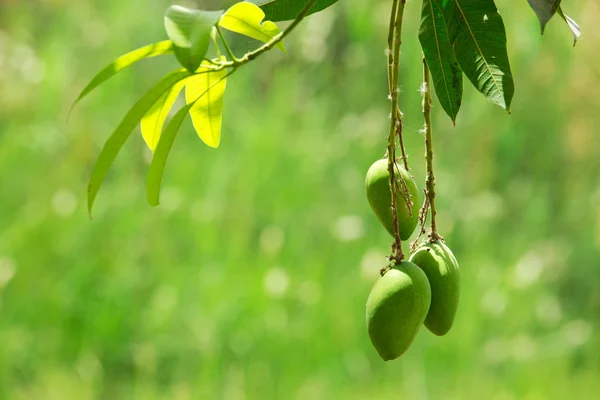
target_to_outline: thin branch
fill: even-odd
[[[397,112],[398,108],[398,75],[401,38],[402,21],[406,0],[394,0],[391,11],[395,11],[395,15],[390,18],[395,22],[390,24],[390,31],[388,37],[388,46],[391,37],[393,40],[393,53],[388,47],[388,72],[391,64],[391,72],[388,77],[390,81],[389,83],[391,102],[391,113],[390,130],[388,138],[387,152],[388,160],[388,169],[390,180],[391,204],[391,210],[393,218],[394,234],[394,243],[392,246],[392,251],[391,260],[396,264],[400,263],[404,258],[401,239],[399,233],[398,218],[397,213],[398,207],[396,194],[399,192],[398,183],[396,177],[396,135],[402,133],[400,114]]]
[[[426,150],[425,154],[427,174],[426,181],[426,195],[431,212],[431,228],[429,234],[430,241],[434,242],[442,237],[437,234],[435,199],[436,195],[435,190],[435,179],[433,165],[433,159],[434,157],[432,139],[431,114],[431,101],[430,78],[430,72],[424,56],[423,59],[423,79],[424,81],[422,90],[423,94],[423,108],[425,136],[425,144]]]

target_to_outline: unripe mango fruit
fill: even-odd
[[[391,195],[389,181],[388,161],[384,159],[380,159],[373,164],[369,169],[366,176],[366,190],[367,198],[371,207],[379,220],[389,233],[394,237],[394,229],[393,218],[391,210]],[[401,166],[396,163],[395,176],[398,183],[399,193],[396,194],[396,198],[399,232],[401,240],[407,240],[411,236],[418,222],[418,215],[419,211],[417,186],[411,175]],[[407,193],[410,195],[411,207],[407,207]]]
[[[381,358],[386,361],[395,359],[404,353],[410,346],[424,321],[430,306],[431,296],[431,289],[424,272],[417,266],[410,262],[403,261],[389,270],[377,280],[370,293],[366,307],[366,318],[368,331],[371,341]]]
[[[431,305],[424,323],[429,330],[436,335],[443,336],[449,331],[453,324],[459,302],[460,288],[460,273],[458,263],[452,252],[440,239],[433,243],[425,243],[418,247],[416,251],[410,256],[410,261],[420,267],[426,275],[431,287]]]

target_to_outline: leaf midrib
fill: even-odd
[[[440,44],[438,38],[438,33],[435,21],[435,16],[433,6],[433,1],[437,0],[430,0],[429,3],[431,11],[432,23],[434,31],[434,35],[436,42],[437,46],[436,46],[440,64],[443,71],[443,61],[441,53]],[[448,101],[453,112],[455,114],[452,100],[450,96],[449,89],[445,75],[442,71],[442,75],[446,89],[446,94],[448,98]],[[442,19],[445,26],[445,20],[443,17]]]
[[[485,58],[477,40],[471,29],[470,25],[467,20],[464,12],[460,5],[459,0],[453,0],[460,12],[466,25],[469,32],[474,42],[481,57],[485,64],[487,69],[498,92],[503,93],[495,78],[490,66]],[[506,102],[503,98],[503,101],[506,108]]]

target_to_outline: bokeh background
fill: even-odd
[[[221,147],[216,151],[200,143],[188,120],[180,133],[167,165],[161,206],[155,209],[145,203],[144,180],[150,156],[137,130],[127,143],[99,194],[93,220],[88,219],[85,208],[86,183],[102,144],[131,105],[161,76],[178,65],[171,55],[146,61],[112,79],[77,108],[67,125],[68,106],[95,72],[122,53],[165,38],[161,16],[171,1],[117,0],[1,0],[0,5],[0,399],[472,399],[595,399],[600,391],[600,110],[600,6],[596,0],[563,1],[564,8],[582,25],[584,35],[575,49],[568,28],[556,17],[541,37],[536,17],[524,0],[497,0],[505,20],[517,90],[510,116],[468,87],[456,128],[437,106],[433,111],[440,230],[460,261],[463,292],[455,327],[442,339],[423,329],[406,355],[393,362],[382,363],[368,340],[364,316],[366,299],[392,241],[371,212],[364,196],[364,173],[384,151],[388,120],[384,55],[390,1],[343,0],[325,12],[309,17],[287,41],[289,56],[273,51],[240,70],[227,84]],[[406,11],[401,79],[406,141],[413,173],[420,184],[425,181],[420,106],[421,61],[416,37],[421,4],[411,0]],[[215,2],[200,4],[208,9],[223,6]]]

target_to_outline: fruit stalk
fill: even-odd
[[[388,80],[390,92],[391,107],[390,120],[390,130],[388,138],[387,152],[388,160],[388,168],[390,179],[391,205],[391,211],[393,216],[394,230],[394,242],[391,259],[397,264],[404,259],[398,225],[396,194],[399,190],[395,175],[396,155],[396,134],[402,135],[402,130],[401,126],[402,122],[400,113],[398,109],[398,75],[402,22],[406,0],[394,0],[393,3],[388,38],[388,47],[386,52],[388,57]],[[407,163],[403,148],[402,147],[403,158],[406,168],[408,169]]]
[[[426,149],[425,154],[427,174],[426,179],[426,200],[423,207],[429,206],[431,211],[431,228],[429,234],[430,241],[434,242],[441,238],[437,232],[435,200],[436,195],[435,190],[435,179],[433,165],[433,157],[434,157],[432,141],[431,114],[430,72],[424,56],[423,57],[423,99],[422,106],[424,118],[425,144]]]

